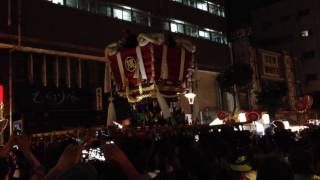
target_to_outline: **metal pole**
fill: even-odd
[[[8,72],[9,76],[9,129],[10,135],[11,135],[13,131],[12,126],[13,128],[12,117],[12,113],[13,109],[11,108],[13,108],[12,104],[13,100],[12,101],[13,93],[13,88],[12,83],[13,79],[12,74],[12,51],[10,51],[9,54],[9,65],[8,70],[9,68],[9,74]]]

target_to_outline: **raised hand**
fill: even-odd
[[[25,135],[16,135],[15,137],[15,141],[20,149],[24,152],[29,152],[31,151],[31,147],[30,144],[31,144],[28,137]]]
[[[2,149],[0,149],[0,157],[6,157],[8,156],[11,149],[14,144],[15,139],[15,135],[13,133],[9,138],[9,139],[8,141]]]
[[[111,160],[112,161],[119,162],[119,163],[128,161],[127,157],[121,149],[115,144],[108,144],[102,143],[102,148],[105,155],[107,159]]]
[[[59,159],[57,164],[56,164],[55,168],[61,171],[63,171],[71,167],[76,164],[80,161],[81,149],[82,148],[78,145],[71,144],[67,146],[62,154]]]

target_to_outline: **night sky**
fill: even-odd
[[[281,0],[227,0],[226,2],[228,19],[229,27],[232,29],[230,30],[247,26],[250,21],[250,15],[253,10],[259,8],[259,7],[263,7],[273,3]]]

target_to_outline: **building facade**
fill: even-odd
[[[289,55],[285,52],[279,52],[265,49],[257,47],[255,47],[250,43],[249,38],[251,35],[251,31],[245,30],[239,30],[236,35],[237,37],[233,44],[234,61],[238,63],[245,63],[250,64],[253,72],[252,76],[252,80],[250,88],[246,90],[239,93],[239,100],[240,108],[245,109],[256,109],[266,111],[266,109],[258,103],[257,92],[261,92],[265,89],[271,88],[276,90],[278,86],[286,89],[282,98],[278,100],[283,102],[281,106],[277,110],[280,115],[283,111],[290,112],[290,111],[295,115],[294,107],[297,97],[297,88],[296,77],[295,72],[297,59]]]
[[[180,36],[189,40],[197,47],[196,59],[199,72],[220,72],[225,66],[230,65],[228,41],[226,35],[226,17],[223,0],[145,0],[141,1],[97,0],[10,0],[0,2],[0,82],[6,86],[5,105],[6,114],[12,119],[15,112],[39,112],[39,121],[35,121],[38,126],[48,126],[48,124],[38,124],[46,118],[53,122],[59,119],[66,122],[64,118],[82,120],[91,119],[90,123],[104,119],[105,109],[97,106],[97,94],[101,93],[104,85],[104,69],[107,60],[104,56],[104,49],[109,44],[123,38],[128,31],[134,34],[160,32]],[[80,111],[76,117],[70,118],[76,110]],[[206,96],[207,90],[197,96]],[[68,109],[67,113],[57,113]],[[86,111],[94,112],[88,116]],[[28,101],[32,104],[28,107]],[[211,92],[216,95],[218,92]]]
[[[320,37],[319,30],[320,26],[319,21],[319,1],[315,0],[307,0],[302,2],[297,0],[283,0],[263,8],[257,9],[252,15],[254,38],[258,45],[265,48],[277,51],[286,50],[291,56],[299,58],[297,71],[300,87],[304,93],[312,93],[320,90],[320,73],[318,69],[320,66],[320,47],[319,43]]]

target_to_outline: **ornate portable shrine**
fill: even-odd
[[[184,83],[188,74],[188,70],[192,65],[194,61],[195,46],[187,40],[176,37],[165,38],[164,34],[139,34],[137,37],[138,46],[124,49],[121,45],[121,42],[110,44],[106,49],[106,57],[110,60],[112,72],[116,83],[118,93],[123,97],[127,98],[130,103],[135,103],[139,102],[145,98],[158,98],[158,96],[163,96],[168,98],[172,97],[176,97],[177,93],[184,92],[185,88]]]

